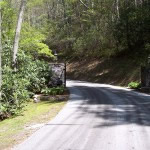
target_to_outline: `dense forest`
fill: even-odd
[[[55,58],[52,53],[56,51],[61,59],[78,59],[91,57],[95,58],[110,57],[116,57],[124,55],[133,56],[144,59],[149,55],[150,51],[150,0],[0,0],[0,73],[1,71],[0,79],[1,94],[0,107],[0,118],[2,119],[18,113],[21,111],[24,106],[24,102],[35,93],[40,93],[44,87],[46,88],[49,76],[50,76],[48,62],[53,61]]]
[[[45,11],[45,20],[48,19],[47,26],[47,36],[46,43],[53,49],[57,49],[59,53],[67,57],[76,57],[80,58],[85,57],[99,57],[104,56],[108,57],[112,56],[121,55],[125,53],[129,53],[134,54],[141,56],[142,53],[143,57],[149,53],[150,17],[149,15],[150,11],[150,2],[146,0],[83,0],[60,0],[56,1],[44,1],[43,5]],[[34,12],[38,11],[40,12],[38,8],[35,8]],[[40,21],[44,22],[46,21],[38,19]],[[40,17],[39,14],[36,18]]]

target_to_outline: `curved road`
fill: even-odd
[[[16,149],[19,150],[150,150],[150,97],[149,95],[131,91],[127,89],[114,86],[84,82],[76,81],[68,81],[67,85],[70,91],[70,100],[64,108],[56,117],[56,118],[47,124],[35,133],[23,143],[19,145]]]

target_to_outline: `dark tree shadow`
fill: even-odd
[[[80,115],[78,115],[78,117],[82,117],[84,115],[88,114],[92,114],[97,118],[101,118],[105,121],[97,124],[94,128],[113,126],[128,124],[136,124],[142,126],[150,126],[150,96],[144,94],[131,91],[126,91],[121,89],[117,89],[106,87],[96,87],[80,86],[76,86],[83,94],[84,98],[83,97],[82,100],[84,99],[83,103],[83,105],[79,106],[80,111],[81,111]],[[72,93],[74,91],[71,89],[75,87],[70,87],[71,92],[73,95],[74,94],[74,99],[73,97],[72,101],[76,101],[81,99],[80,96],[76,94],[78,93]],[[96,105],[97,106],[92,108],[91,110],[92,106]]]

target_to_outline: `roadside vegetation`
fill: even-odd
[[[128,85],[129,88],[134,89],[138,89],[142,86],[141,85],[139,82],[130,82]]]
[[[3,48],[1,54],[2,69],[1,67],[2,73],[1,94],[0,103],[0,120],[16,115],[20,114],[26,103],[35,93],[39,93],[44,88],[47,86],[47,83],[51,75],[51,72],[48,64],[49,63],[39,58],[43,56],[47,57],[52,60],[53,58],[52,52],[47,45],[43,43],[45,37],[40,30],[37,30],[36,27],[30,26],[28,22],[24,21],[23,25],[20,23],[23,27],[21,33],[19,48],[18,52],[15,54],[14,49],[16,43],[16,36],[14,35],[18,33],[16,28],[17,18],[19,24],[19,17],[22,5],[17,0],[17,4],[12,1],[5,0],[0,2],[2,14],[2,27],[1,31],[2,37],[2,46]],[[20,5],[20,12],[18,6],[18,5]],[[17,35],[18,39],[20,37]],[[14,55],[16,56],[14,60]]]
[[[133,0],[107,0],[103,1],[99,0],[29,0],[0,0],[0,98],[0,119],[2,120],[9,117],[20,114],[26,102],[36,93],[54,94],[57,90],[49,89],[47,86],[51,73],[47,63],[56,59],[53,55],[53,50],[58,52],[59,59],[68,61],[75,60],[74,61],[96,59],[100,62],[104,60],[113,66],[114,62],[119,59],[126,58],[126,63],[130,60],[134,60],[135,64],[139,66],[144,64],[150,52],[150,6],[149,8],[150,2],[146,0],[141,1]],[[117,70],[121,74],[114,72],[115,77],[125,76],[127,78],[132,78],[133,74],[128,73],[129,69],[122,71],[121,65]],[[113,69],[107,69],[99,73],[99,77],[104,71],[107,78],[112,81],[114,79],[109,76],[109,70],[112,74]],[[103,79],[97,78],[93,71],[92,77],[99,81]],[[130,64],[125,64],[126,68],[130,68]]]

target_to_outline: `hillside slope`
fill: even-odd
[[[70,79],[74,79],[88,81],[93,82],[110,84],[114,85],[127,86],[129,82],[134,81],[140,81],[140,65],[132,59],[123,58],[119,58],[111,59],[113,58],[109,59],[97,59],[77,61],[72,61],[67,64],[67,78]]]

